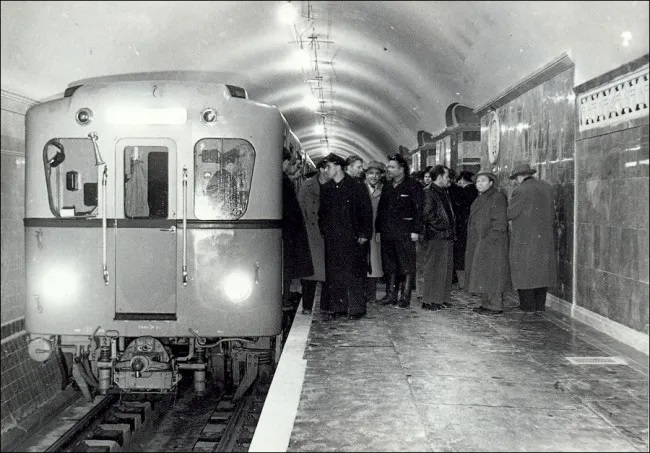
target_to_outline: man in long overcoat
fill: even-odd
[[[285,147],[283,158],[282,193],[283,206],[282,229],[283,251],[283,305],[291,305],[290,293],[291,279],[308,276],[314,273],[308,238],[304,220],[293,184],[286,171],[292,164],[293,157]]]
[[[325,270],[324,241],[318,226],[318,212],[320,204],[320,196],[321,188],[329,179],[326,172],[326,162],[322,161],[317,164],[317,174],[306,180],[301,185],[298,194],[298,199],[304,218],[313,265],[314,273],[301,279],[303,312],[307,313],[312,311],[317,282],[321,283],[321,293],[320,308],[321,312],[326,313],[330,311],[327,287],[325,283]]]
[[[467,171],[460,171],[458,180],[455,185],[450,186],[450,197],[456,218],[456,228],[457,238],[453,245],[454,251],[454,270],[458,278],[458,283],[460,288],[465,288],[465,256],[467,243],[468,229],[468,221],[470,213],[470,207],[479,194],[474,183],[474,173]]]
[[[547,288],[557,286],[557,267],[553,229],[555,216],[553,190],[551,185],[532,176],[536,171],[526,164],[514,167],[510,179],[516,179],[519,185],[512,192],[507,211],[507,218],[511,221],[509,254],[512,282],[513,287],[518,291],[521,310],[527,312],[537,312],[545,310]]]
[[[366,275],[367,264],[367,241],[371,238],[373,213],[369,194],[361,180],[350,176],[343,171],[346,162],[341,156],[331,153],[325,157],[327,172],[330,179],[321,189],[319,213],[319,227],[324,238],[326,278],[333,309],[335,315],[347,314],[350,319],[358,319],[366,314],[366,305],[363,295],[363,281]]]
[[[508,261],[507,197],[493,186],[497,176],[488,171],[481,171],[476,176],[476,185],[479,195],[471,205],[468,221],[466,254],[465,259],[465,274],[468,292],[480,294],[482,305],[473,310],[481,314],[498,314],[503,312],[503,293],[510,288],[510,273]]]

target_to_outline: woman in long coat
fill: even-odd
[[[466,287],[468,292],[481,294],[482,300],[482,306],[474,310],[480,314],[495,314],[503,311],[503,292],[511,288],[508,252],[507,197],[493,186],[497,176],[487,171],[480,171],[476,177],[476,186],[480,194],[471,205],[468,223],[468,232],[465,262]]]

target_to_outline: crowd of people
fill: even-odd
[[[489,315],[503,313],[503,293],[510,289],[517,289],[522,313],[544,312],[547,288],[557,285],[557,275],[553,231],[554,210],[552,189],[549,184],[534,177],[536,171],[527,164],[516,166],[509,177],[518,183],[508,200],[504,192],[498,189],[496,175],[486,169],[476,173],[461,171],[458,175],[445,165],[428,166],[424,171],[411,173],[406,159],[399,153],[388,155],[386,163],[371,161],[366,164],[361,157],[354,155],[347,158],[331,153],[318,162],[315,172],[303,180],[296,195],[290,180],[296,178],[295,157],[285,151],[283,195],[284,283],[285,304],[291,304],[289,287],[292,279],[300,279],[303,313],[311,313],[317,284],[321,286],[320,312],[325,319],[333,319],[344,316],[354,320],[366,316],[367,304],[391,305],[398,309],[409,309],[415,297],[422,309],[435,311],[452,306],[451,293],[454,284],[468,292],[480,296],[482,304],[473,310],[480,314]],[[377,288],[380,281],[385,282],[385,296],[377,300]]]

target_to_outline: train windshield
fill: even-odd
[[[197,219],[208,220],[235,220],[241,217],[246,211],[248,203],[255,158],[255,151],[251,143],[243,139],[221,138],[205,138],[196,143],[194,159],[195,165],[194,203],[195,215]]]
[[[43,156],[50,208],[53,214],[58,217],[74,217],[93,216],[97,214],[99,168],[96,164],[93,142],[87,138],[57,138],[48,141],[43,150]]]

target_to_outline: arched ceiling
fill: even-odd
[[[227,82],[244,86],[252,99],[278,106],[313,159],[329,151],[377,159],[397,150],[400,145],[414,149],[419,129],[435,133],[445,128],[445,108],[454,101],[476,108],[565,52],[576,64],[576,85],[648,53],[648,2],[419,2],[290,1],[299,14],[291,25],[281,22],[279,12],[285,1],[251,2],[2,2],[1,24],[2,42],[2,88],[41,101],[59,96],[71,82],[94,77],[138,72],[187,70],[215,73]],[[323,117],[305,104],[305,98],[314,95],[322,101],[326,133],[315,131]],[[310,50],[310,62],[301,66],[294,58],[300,43]],[[317,76],[321,76],[322,95],[318,89]]]

